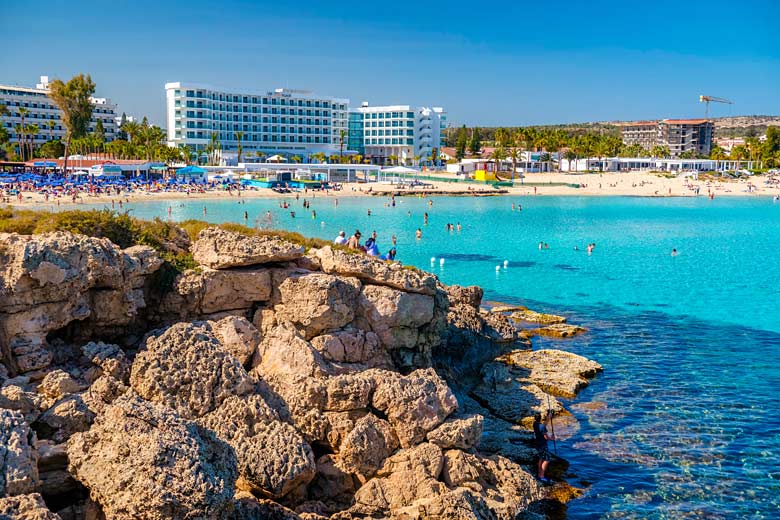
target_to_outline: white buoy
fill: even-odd
[[[431,257],[430,261],[432,265],[433,264],[434,264],[436,260],[436,258],[435,257]]]
[[[441,267],[442,266],[443,266],[445,262],[445,259],[444,258],[440,258],[439,262]]]
[[[504,268],[507,268],[509,264],[509,261],[507,260],[506,259],[503,263]]]
[[[497,272],[500,271],[501,267],[502,266],[497,265],[495,268],[495,269]]]

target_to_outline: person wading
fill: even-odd
[[[537,477],[543,483],[550,484],[551,480],[546,477],[546,471],[551,459],[551,455],[548,448],[548,440],[555,440],[555,435],[548,433],[547,424],[552,420],[553,411],[549,409],[546,415],[545,422],[542,422],[542,414],[536,413],[534,417],[533,429],[535,437],[535,446],[537,451],[538,459]]]

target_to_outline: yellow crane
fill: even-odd
[[[708,115],[709,113],[709,106],[710,102],[714,102],[728,104],[734,104],[734,102],[730,100],[722,98],[711,96],[703,95],[699,95],[699,101],[706,103],[705,110],[705,118],[709,119]]]

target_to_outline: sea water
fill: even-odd
[[[137,217],[166,219],[169,205],[173,220],[202,219],[212,221],[266,225],[265,212],[272,213],[272,226],[332,240],[343,229],[348,236],[358,228],[365,239],[375,230],[382,253],[389,249],[392,234],[397,237],[398,260],[436,273],[444,282],[483,286],[486,300],[525,304],[535,309],[567,315],[570,322],[586,326],[590,332],[569,340],[536,342],[535,347],[553,347],[571,351],[599,361],[606,371],[575,399],[566,403],[579,421],[579,431],[558,446],[558,454],[571,461],[570,482],[587,488],[583,498],[569,503],[569,518],[780,518],[780,292],[780,205],[767,198],[500,197],[396,198],[394,207],[386,197],[327,199],[310,195],[287,199],[292,207],[281,210],[278,199],[248,199],[241,205],[235,196],[213,201],[195,200],[157,201],[124,205]],[[317,218],[302,207],[303,197],[310,201]],[[423,238],[414,238],[419,227]]]

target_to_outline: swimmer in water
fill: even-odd
[[[417,239],[421,239],[422,235],[422,232],[420,228],[419,227],[416,231],[416,237]]]
[[[457,230],[459,233],[462,229],[462,227],[460,223],[458,221],[457,226]]]
[[[673,248],[671,253],[671,257],[672,255],[673,257],[678,255],[679,254],[677,250],[675,249],[677,248]]]
[[[203,215],[206,216],[207,214],[207,209],[205,205],[203,208]]]
[[[244,213],[244,220],[247,221],[248,219],[248,213],[246,210]]]

